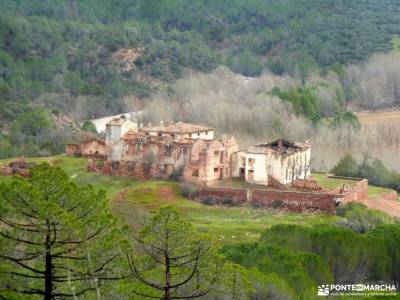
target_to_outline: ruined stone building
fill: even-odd
[[[80,144],[68,144],[66,148],[66,154],[70,156],[77,156],[90,157],[100,159],[106,159],[110,155],[111,151],[110,147],[106,143],[104,140],[99,139],[95,138],[92,138],[85,141]]]
[[[245,150],[236,152],[232,157],[232,177],[240,177],[251,183],[255,183],[265,185],[287,185],[298,179],[307,179],[310,175],[310,168],[311,148],[309,144],[305,143],[292,142],[284,139],[279,139],[270,143],[265,143],[256,145]]]
[[[193,144],[194,140],[182,138],[183,139],[175,139],[169,136],[148,135],[142,131],[137,132],[130,130],[121,138],[121,160],[112,162],[116,165],[119,165],[119,169],[129,175],[133,175],[139,177],[168,177],[175,173],[182,173],[183,169],[186,165],[189,159],[189,154]]]
[[[106,124],[106,144],[110,147],[111,151],[108,159],[112,161],[120,161],[122,156],[121,142],[121,138],[130,130],[137,131],[137,124],[127,119],[123,116],[124,117],[115,118],[110,121]]]
[[[140,128],[136,133],[133,129],[129,131],[121,138],[121,164],[130,166],[130,170],[135,174],[142,177],[168,177],[172,175],[183,175],[186,181],[205,184],[221,178],[226,178],[230,176],[230,157],[233,152],[237,150],[237,144],[235,138],[218,140],[214,138],[214,129],[209,127],[180,122],[169,122],[167,123],[162,123],[156,126]]]
[[[163,122],[158,125],[145,127],[140,128],[140,131],[145,133],[151,136],[167,136],[171,137],[176,140],[184,138],[193,139],[197,139],[214,140],[214,128],[202,126],[181,122]]]
[[[307,179],[310,174],[310,146],[282,139],[269,143],[259,144],[242,151],[238,151],[238,144],[234,137],[218,139],[214,138],[214,129],[209,127],[181,122],[165,122],[157,125],[137,128],[136,124],[129,121],[124,118],[115,118],[106,124],[106,140],[90,139],[79,145],[72,144],[67,146],[67,154],[89,157],[88,169],[94,171],[101,171],[107,174],[124,175],[134,176],[140,178],[165,178],[182,176],[185,181],[201,185],[210,185],[218,180],[234,177],[242,178],[251,183],[266,185],[287,185],[298,179]]]
[[[134,176],[140,178],[165,178],[183,175],[185,180],[201,184],[208,184],[216,180],[230,177],[230,156],[238,149],[236,140],[232,138],[214,139],[214,128],[181,122],[163,122],[157,125],[138,128],[125,119],[117,117],[106,124],[106,136],[105,141],[100,140],[86,141],[80,145],[67,145],[67,155],[85,156],[90,158],[88,169],[93,171],[101,169],[104,173],[110,174]]]
[[[209,140],[199,139],[194,143],[190,153],[189,161],[184,171],[184,180],[197,184],[203,185],[207,185],[219,180],[231,177],[231,155],[238,150],[238,145],[236,139],[232,137],[228,139],[224,136],[222,139],[215,139]]]

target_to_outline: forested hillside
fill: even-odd
[[[49,136],[60,136],[56,124],[46,122],[46,113],[56,115],[60,112],[79,120],[127,111],[134,104],[146,105],[151,97],[161,91],[170,91],[169,86],[192,71],[210,73],[220,65],[225,65],[235,72],[247,76],[258,76],[267,71],[277,75],[291,75],[303,86],[313,73],[323,74],[333,69],[346,85],[341,65],[360,63],[376,52],[384,52],[398,47],[398,36],[400,32],[400,7],[397,0],[374,1],[370,0],[345,1],[319,0],[275,1],[271,0],[227,1],[204,0],[200,1],[178,0],[81,0],[47,0],[2,0],[0,4],[0,127],[3,133],[0,137],[1,156],[54,153],[63,147],[48,147]],[[38,118],[46,125],[46,133],[39,128],[37,132],[15,131],[15,119],[24,124]],[[313,112],[307,111],[305,116],[314,122],[324,116]],[[36,113],[37,107],[46,107],[45,112]],[[291,97],[285,90],[280,98]]]

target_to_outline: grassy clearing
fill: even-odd
[[[344,185],[354,185],[356,181],[347,179],[335,178],[328,178],[329,174],[325,173],[312,173],[312,178],[314,179],[324,188],[331,190],[335,189]]]
[[[384,188],[380,187],[372,186],[369,185],[368,190],[368,194],[370,199],[378,198],[379,197],[386,193],[392,192],[393,190],[388,188]]]
[[[115,177],[86,172],[86,159],[61,156],[53,156],[55,157],[26,159],[30,161],[45,161],[61,167],[79,184],[91,184],[97,188],[105,189],[111,202],[111,209],[129,224],[137,223],[143,213],[154,212],[164,205],[172,205],[198,229],[212,234],[225,243],[248,242],[255,242],[266,228],[276,224],[290,224],[313,225],[333,222],[337,217],[321,214],[307,214],[285,213],[255,209],[251,207],[212,207],[188,200],[181,196],[179,184],[175,182],[165,181],[150,181],[142,183],[131,178]],[[342,180],[328,179],[319,175],[319,179],[327,185],[336,187],[338,183],[342,185]],[[11,177],[0,177],[0,182],[10,181]],[[122,197],[116,197],[121,191],[126,191]],[[0,165],[8,162],[11,160],[1,160]]]
[[[344,185],[351,185],[355,184],[355,181],[353,180],[337,178],[330,178],[328,177],[329,173],[312,173],[312,177],[323,187],[330,190],[340,187]],[[393,191],[392,189],[368,185],[368,195],[370,199],[378,198],[380,196],[386,193]]]
[[[153,181],[139,184],[130,190],[126,195],[124,200],[114,201],[112,205],[114,211],[124,214],[128,207],[136,207],[143,210],[152,212],[164,205],[172,205],[179,211],[196,227],[200,230],[205,231],[214,235],[225,243],[253,242],[257,241],[261,233],[267,228],[276,224],[290,224],[313,225],[333,222],[337,217],[320,214],[303,214],[274,212],[248,207],[221,207],[209,206],[188,200],[182,197],[179,192],[179,184],[175,182],[161,181]],[[126,213],[124,217],[130,219]]]
[[[90,184],[97,188],[105,190],[109,199],[114,198],[120,190],[134,185],[138,182],[134,179],[130,178],[108,176],[102,174],[90,173],[86,171],[86,158],[78,158],[63,156],[51,156],[53,157],[37,158],[30,158],[25,160],[29,162],[39,162],[46,161],[54,165],[62,167],[65,172],[74,180],[79,184]],[[13,177],[0,176],[0,183],[10,181]],[[0,160],[0,165],[3,165],[13,160],[8,159],[6,160]]]

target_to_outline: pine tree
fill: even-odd
[[[42,163],[31,169],[31,179],[15,178],[11,183],[0,186],[0,271],[4,275],[0,284],[0,295],[7,295],[11,294],[26,295],[25,299],[36,294],[46,300],[75,297],[92,292],[100,294],[102,285],[108,280],[118,280],[124,275],[116,261],[121,257],[119,250],[124,243],[116,229],[116,220],[108,213],[107,200],[103,191],[95,191],[92,186],[79,187],[58,167],[53,167],[46,163]]]
[[[167,300],[172,299],[193,299],[218,294],[231,295],[231,299],[247,299],[251,288],[245,273],[241,267],[228,262],[219,252],[217,245],[208,235],[199,233],[188,223],[181,219],[178,213],[171,207],[160,208],[160,213],[152,218],[147,226],[143,227],[136,239],[138,247],[135,257],[129,254],[128,258],[134,281],[132,292],[140,297],[147,297]]]

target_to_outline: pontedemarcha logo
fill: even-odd
[[[319,286],[318,287],[318,296],[328,296],[330,292],[330,288],[329,285],[321,285]]]

